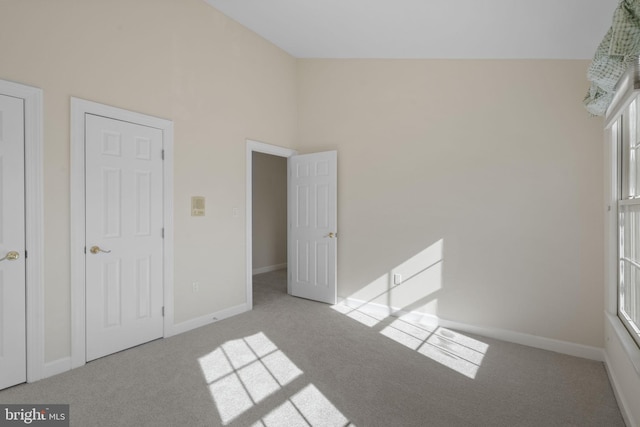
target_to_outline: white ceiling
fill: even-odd
[[[509,58],[590,59],[611,24],[613,12],[619,0],[204,0],[221,12],[298,58]]]

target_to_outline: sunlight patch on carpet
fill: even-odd
[[[284,387],[290,384],[303,375],[302,371],[272,342],[262,332],[240,339],[228,341],[208,354],[198,359],[200,366],[223,425],[227,425],[248,411],[262,403],[270,397],[283,391]],[[263,411],[268,413],[253,425],[262,427],[279,426],[334,426],[338,427],[353,426],[348,420],[313,384],[308,384],[293,395],[284,394],[282,398],[285,402],[275,407],[265,405]]]
[[[298,426],[305,427],[312,426],[316,427],[323,426],[343,426],[356,427],[347,420],[347,418],[312,384],[310,384],[294,395],[283,404],[266,415],[263,419],[251,427],[277,427],[284,426],[291,427]]]
[[[411,314],[398,317],[387,308],[369,304],[362,304],[355,308],[343,303],[330,307],[334,310],[366,326],[379,329],[380,334],[437,362],[471,379],[475,378],[490,345],[455,331],[439,326],[437,319],[431,319],[427,322],[414,321],[416,316]]]
[[[205,356],[201,357],[199,361],[203,374],[209,386],[210,391],[219,413],[223,424],[227,424],[295,379],[304,373],[294,364],[262,333],[259,333],[242,339],[229,341]]]
[[[474,379],[481,365],[489,345],[454,331],[438,326],[434,330],[425,329],[415,324],[399,318],[383,329],[380,333],[393,340],[469,378]]]

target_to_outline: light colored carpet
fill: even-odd
[[[82,426],[329,426],[625,426],[602,363],[438,328],[413,325],[396,318],[383,318],[287,296],[284,271],[280,271],[254,276],[254,311],[167,339],[159,340],[91,362],[81,368],[36,383],[17,386],[0,392],[1,403],[70,403],[71,426]]]

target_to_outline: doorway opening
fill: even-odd
[[[254,297],[258,293],[274,292],[287,293],[287,158],[259,152],[252,152],[252,242],[252,259],[253,289]]]
[[[246,291],[247,309],[253,309],[254,274],[268,273],[287,269],[287,159],[296,154],[295,150],[284,148],[247,139],[246,153],[247,157],[246,236],[247,259],[246,272]],[[287,277],[285,272],[284,277],[285,283]]]
[[[253,219],[254,215],[253,202],[253,172],[254,152],[287,158],[287,225],[286,229],[287,263],[287,293],[293,296],[335,305],[337,297],[337,150],[299,155],[293,150],[253,141],[247,140],[246,159],[246,310],[253,309]]]

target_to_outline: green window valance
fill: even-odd
[[[584,100],[584,104],[588,111],[595,115],[604,115],[613,99],[617,82],[631,64],[636,62],[640,53],[640,0],[622,0],[615,11],[612,25],[597,49],[586,76],[591,82],[590,88]]]

